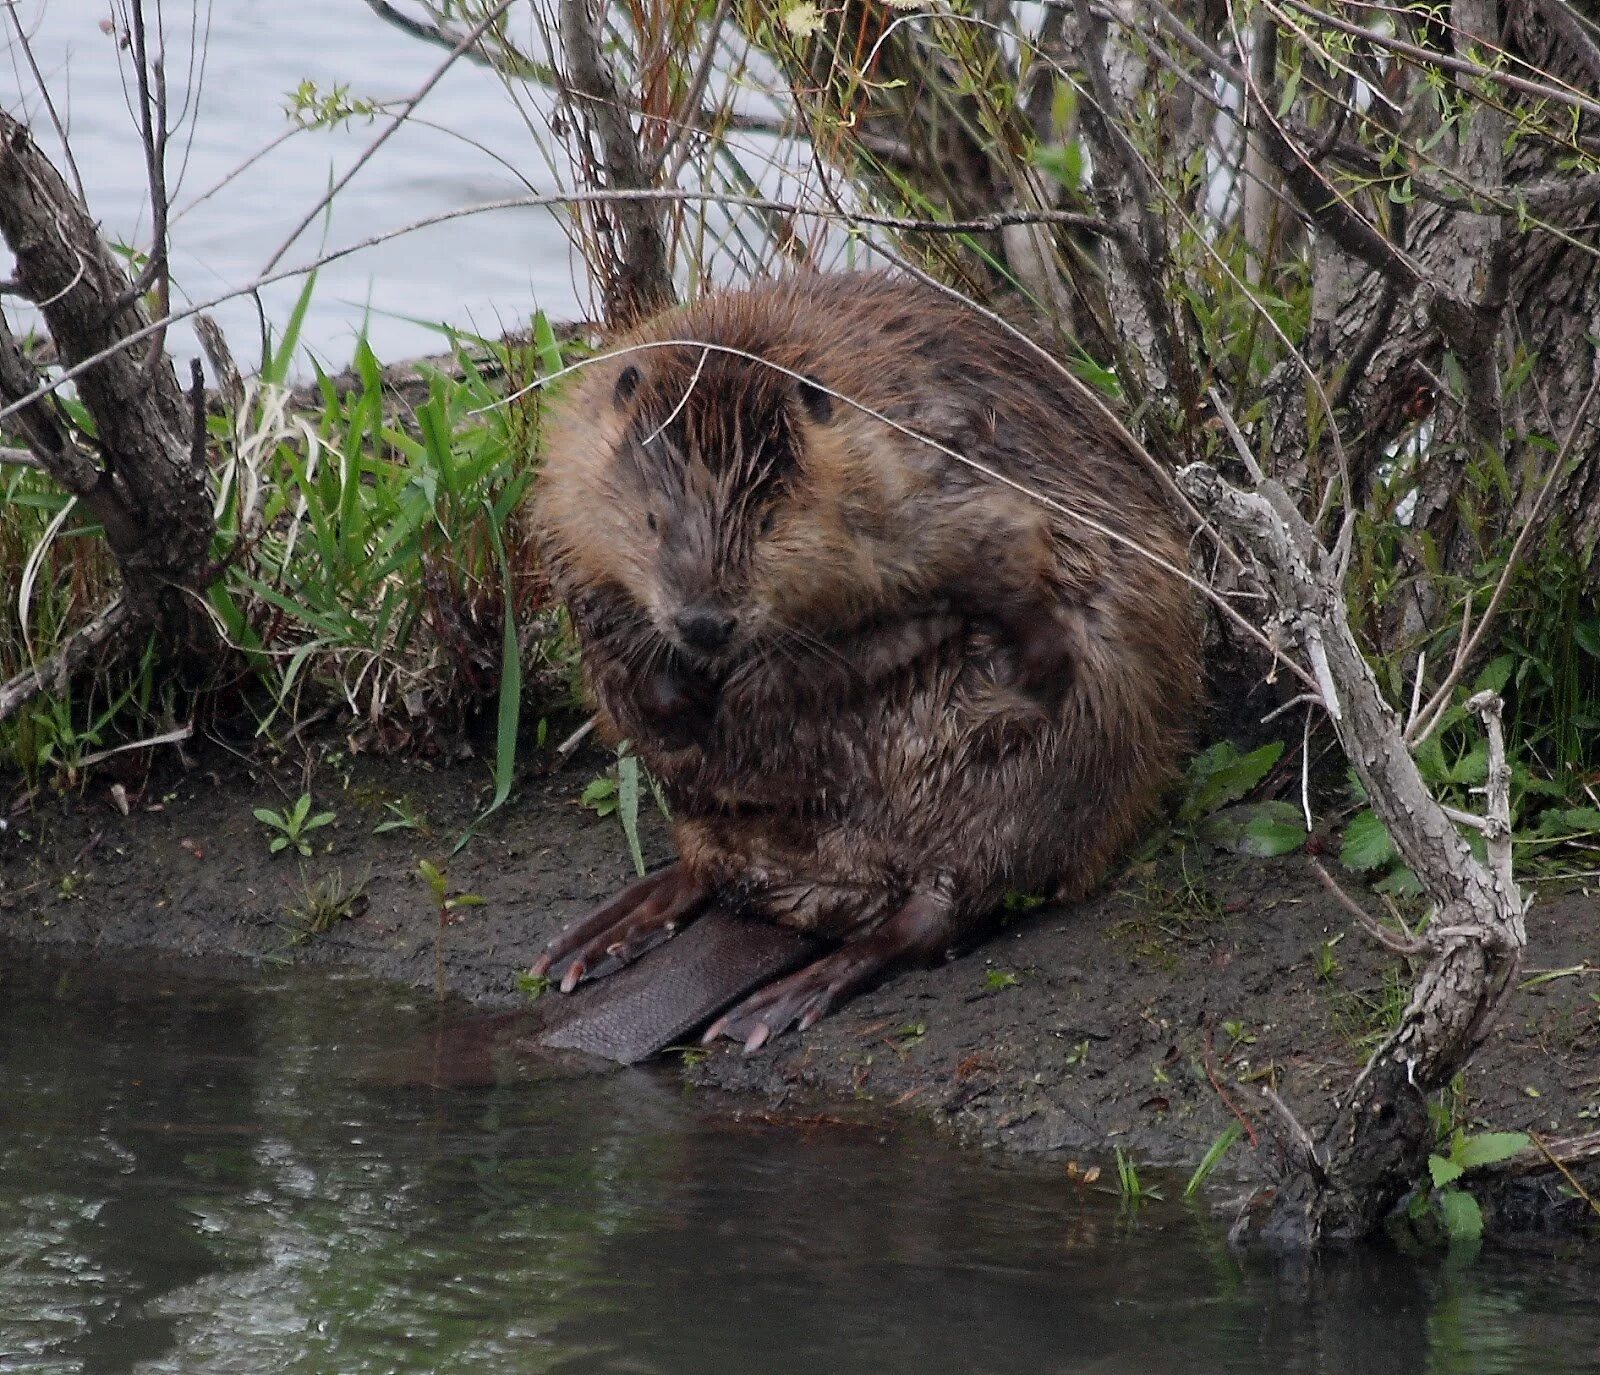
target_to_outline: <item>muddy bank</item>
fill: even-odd
[[[1313,1129],[1325,1120],[1407,980],[1390,959],[1371,949],[1301,860],[1202,859],[1193,853],[1122,871],[1093,901],[1020,913],[989,942],[939,969],[906,973],[805,1033],[748,1058],[729,1046],[678,1058],[689,1081],[782,1102],[807,1092],[862,1098],[926,1115],[983,1145],[1097,1154],[1121,1144],[1159,1162],[1192,1165],[1237,1115],[1259,1124],[1258,1083],[1270,1082]],[[0,936],[24,942],[242,959],[347,964],[420,987],[435,983],[438,912],[416,866],[426,858],[443,867],[453,892],[481,896],[444,931],[441,966],[447,990],[487,1009],[527,1005],[515,979],[546,936],[632,875],[621,826],[578,806],[578,795],[605,763],[598,753],[522,783],[517,796],[452,856],[449,849],[488,799],[487,770],[476,760],[449,766],[345,757],[334,748],[309,776],[301,763],[272,767],[214,748],[116,808],[109,777],[12,817],[0,838]],[[1531,1130],[1554,1138],[1600,1129],[1600,903],[1575,893],[1541,898],[1530,915],[1527,981],[1541,972],[1590,967],[1520,988],[1466,1079],[1459,1117],[1472,1129]],[[334,821],[307,834],[313,855],[273,854],[255,808],[285,811],[306,790]],[[333,877],[366,885],[355,914],[317,935],[303,930],[310,888]],[[646,835],[647,858],[666,857],[665,835],[652,817]]]

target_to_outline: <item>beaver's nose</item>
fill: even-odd
[[[713,607],[701,605],[687,607],[675,615],[674,622],[685,642],[693,648],[708,652],[720,649],[728,642],[736,623],[735,616]]]

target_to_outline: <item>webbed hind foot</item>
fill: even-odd
[[[632,883],[586,917],[555,935],[532,965],[529,973],[554,979],[563,993],[570,993],[582,980],[604,977],[629,964],[668,939],[701,914],[710,896],[707,886],[690,877],[680,861]]]
[[[706,1045],[722,1035],[742,1042],[747,1054],[791,1028],[804,1031],[897,965],[912,962],[932,962],[943,955],[951,934],[951,904],[939,893],[915,894],[885,922],[865,936],[852,940],[801,970],[761,988],[715,1021],[701,1039]]]

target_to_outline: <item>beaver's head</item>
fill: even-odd
[[[621,419],[610,480],[619,512],[630,522],[627,556],[617,559],[615,575],[658,632],[687,661],[711,672],[758,647],[787,641],[802,652],[862,588],[861,520],[849,514],[861,505],[861,481],[842,468],[835,436],[836,402],[818,378],[710,347],[685,345],[642,350],[618,369],[608,400]]]

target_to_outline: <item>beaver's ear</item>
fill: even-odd
[[[626,404],[633,396],[641,379],[641,375],[637,367],[629,364],[619,375],[615,384],[613,395],[614,404],[619,408]]]
[[[800,401],[808,416],[817,424],[825,424],[831,420],[833,413],[833,398],[820,381],[810,376],[800,379],[797,390]]]

